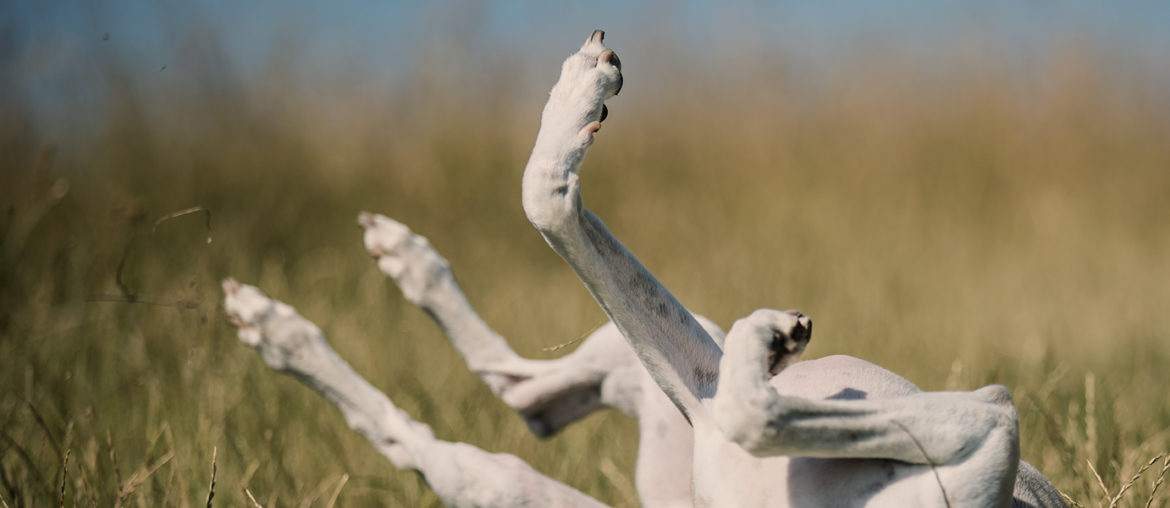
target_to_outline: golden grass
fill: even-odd
[[[238,341],[223,318],[217,281],[231,274],[295,306],[322,327],[339,353],[401,406],[444,437],[518,455],[542,471],[619,507],[637,504],[631,480],[637,436],[632,422],[612,412],[596,415],[547,441],[539,441],[469,373],[426,317],[406,303],[364,255],[353,220],[360,209],[387,213],[425,235],[449,258],[472,303],[523,354],[538,356],[594,327],[604,317],[572,274],[527,225],[519,204],[519,181],[544,95],[509,92],[506,72],[476,82],[492,92],[472,96],[455,81],[438,78],[379,93],[342,79],[330,101],[293,86],[279,68],[245,85],[197,69],[150,100],[124,69],[111,68],[101,125],[67,134],[40,131],[16,103],[4,104],[0,236],[0,499],[6,506],[189,506],[210,500],[206,466],[212,463],[214,496],[221,505],[433,505],[438,502],[418,477],[393,470],[322,400],[292,379],[276,375]],[[765,54],[724,65],[735,72],[717,76],[666,65],[637,74],[635,63],[584,170],[585,200],[685,304],[724,325],[758,307],[802,308],[818,322],[809,357],[845,352],[887,366],[927,389],[972,389],[991,382],[1011,386],[1021,415],[1024,456],[1081,505],[1164,505],[1167,458],[1151,469],[1170,447],[1170,407],[1165,396],[1170,296],[1170,117],[1157,80],[1105,67],[1100,60],[1072,51],[1038,64],[1026,80],[986,61],[952,63],[946,72],[857,60],[810,86]],[[210,230],[200,212],[159,220],[191,206],[211,211]]]

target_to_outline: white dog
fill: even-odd
[[[631,367],[632,354],[605,327],[559,364],[519,359],[472,311],[451,278],[444,297],[426,300],[447,268],[437,255],[439,270],[412,281],[411,268],[369,237],[379,218],[362,216],[368,248],[379,257],[379,266],[398,281],[407,297],[432,313],[470,364],[503,399],[523,414],[535,432],[545,435],[604,403],[647,420],[661,418],[670,425],[671,408],[659,402],[663,394],[693,426],[693,503],[726,506],[798,505],[803,506],[944,506],[1063,505],[1058,493],[1036,470],[1018,460],[1017,418],[1006,388],[988,387],[975,392],[923,393],[903,378],[862,360],[840,356],[797,363],[811,332],[811,321],[796,311],[759,311],[735,324],[721,350],[716,326],[701,326],[581,203],[577,171],[606,111],[603,102],[621,88],[620,64],[597,31],[566,63],[544,111],[540,132],[524,177],[524,205],[529,218],[549,243],[571,265],[625,337],[646,370]],[[270,365],[294,374],[338,405],[351,425],[363,433],[399,466],[419,469],[446,503],[454,505],[591,505],[597,502],[536,472],[512,456],[492,455],[467,445],[436,440],[425,425],[413,421],[352,371],[329,349],[319,331],[289,308],[231,280],[225,282],[227,312],[241,325],[240,338],[259,349]],[[643,445],[639,458],[639,490],[647,504],[661,499],[643,493],[643,469],[660,457]],[[683,419],[676,418],[666,441],[692,442]],[[643,381],[647,373],[662,391],[648,389]]]

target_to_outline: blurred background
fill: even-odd
[[[585,201],[687,306],[725,326],[759,307],[802,308],[818,323],[807,357],[844,353],[875,361],[931,391],[1008,384],[1021,414],[1023,455],[1079,504],[1103,504],[1131,482],[1120,503],[1166,505],[1167,489],[1152,486],[1168,463],[1157,459],[1136,482],[1133,476],[1170,447],[1167,363],[1170,357],[1170,35],[1166,2],[798,2],[708,3],[602,1],[561,5],[539,2],[107,2],[17,0],[0,8],[0,500],[9,506],[194,506],[206,502],[215,449],[216,503],[241,506],[246,488],[264,506],[430,506],[438,502],[417,475],[395,471],[322,399],[292,379],[270,371],[224,319],[218,280],[233,275],[300,309],[358,371],[441,437],[518,455],[543,472],[616,506],[637,505],[632,478],[637,436],[633,422],[614,412],[599,413],[546,441],[538,440],[469,373],[435,327],[381,275],[363,251],[354,218],[361,209],[388,214],[426,236],[448,258],[474,306],[522,354],[537,357],[601,324],[604,316],[571,272],[528,225],[520,206],[520,178],[546,96],[562,62],[594,28],[603,28],[624,63],[625,85],[583,169]]]

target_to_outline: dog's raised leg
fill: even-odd
[[[720,354],[718,345],[695,319],[614,236],[598,218],[584,208],[581,197],[578,170],[601,125],[605,100],[617,94],[622,85],[620,62],[615,54],[601,43],[605,34],[599,29],[590,36],[580,50],[565,61],[559,78],[542,113],[540,130],[523,177],[522,198],[527,217],[549,244],[573,269],[609,317],[622,332],[649,373],[674,404],[692,421],[703,413],[699,399],[710,397],[714,391]]]
[[[429,427],[414,420],[353,370],[328,344],[318,328],[284,303],[270,299],[256,288],[228,279],[223,282],[226,312],[239,329],[240,340],[259,351],[265,362],[275,370],[292,375],[333,403],[342,413],[350,427],[359,432],[399,468],[419,471],[444,504],[454,507],[544,507],[548,506],[601,507],[601,503],[573,488],[544,476],[513,455],[488,452],[468,444],[437,439]]]
[[[449,264],[425,238],[389,217],[363,212],[358,219],[365,245],[382,272],[397,283],[407,299],[422,309],[437,323],[468,364],[498,396],[521,415],[534,433],[543,437],[556,432],[601,406],[612,407],[638,419],[640,432],[638,460],[635,481],[642,504],[648,508],[691,505],[691,471],[692,429],[649,377],[616,327],[609,322],[587,336],[572,353],[554,360],[533,360],[520,357],[479,317],[458,286]],[[695,318],[720,343],[725,333],[711,321],[696,314]]]
[[[637,405],[633,395],[639,390],[639,378],[620,371],[627,367],[637,367],[637,361],[614,326],[606,324],[588,336],[573,353],[554,360],[534,360],[521,357],[512,350],[505,340],[486,324],[467,300],[457,283],[448,262],[432,247],[426,238],[411,231],[407,226],[382,215],[363,213],[358,217],[367,251],[374,257],[380,270],[396,282],[406,298],[428,314],[441,329],[472,370],[504,401],[524,417],[530,428],[537,436],[546,437],[604,405],[615,407],[632,416],[637,416]]]

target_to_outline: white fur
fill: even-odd
[[[614,322],[591,335],[575,352],[555,361],[521,359],[476,315],[455,284],[448,265],[423,239],[390,219],[363,214],[367,247],[409,299],[432,314],[473,370],[539,434],[546,435],[606,404],[638,417],[642,436],[637,487],[647,505],[683,504],[679,493],[693,489],[675,458],[693,443],[692,468],[694,504],[729,506],[907,506],[920,505],[989,506],[1000,505],[1063,506],[1058,493],[1036,469],[1019,461],[1016,413],[1005,387],[989,387],[973,392],[924,393],[899,376],[860,359],[838,356],[798,363],[812,323],[800,313],[763,310],[736,323],[721,348],[718,328],[685,310],[581,203],[576,172],[601,123],[602,103],[621,87],[620,68],[597,30],[566,63],[543,114],[541,129],[524,177],[523,200],[530,221],[575,270]],[[538,473],[512,455],[492,454],[466,444],[437,440],[428,426],[415,421],[362,379],[329,348],[320,331],[291,308],[231,279],[224,282],[225,307],[243,342],[259,350],[268,365],[297,377],[336,405],[351,425],[400,468],[419,470],[445,503],[454,506],[599,506],[595,500]]]
[[[242,341],[258,350],[270,367],[294,376],[337,406],[350,426],[359,432],[399,468],[419,471],[443,502],[452,507],[602,507],[601,503],[568,486],[542,475],[520,459],[510,454],[490,453],[469,444],[437,440],[429,427],[413,419],[362,378],[331,349],[320,330],[287,305],[269,298],[256,288],[228,279],[223,284],[225,295],[225,311],[240,328],[239,335]]]
[[[467,362],[495,392],[527,421],[533,432],[543,437],[603,406],[613,407],[639,420],[640,438],[636,482],[643,507],[686,506],[691,505],[691,468],[692,428],[656,386],[611,321],[586,337],[576,351],[556,360],[521,359],[478,317],[455,281],[449,265],[427,240],[400,223],[382,215],[364,213],[359,216],[364,242],[380,269],[398,283],[409,300],[427,312],[445,332]],[[780,393],[811,398],[850,398],[865,397],[872,400],[918,393],[919,389],[905,379],[869,363],[844,355],[798,364],[771,381]],[[1041,474],[1022,462],[1016,485],[1017,500],[1031,499],[1039,507],[1044,493],[1053,494]],[[722,346],[725,334],[714,324],[699,315],[695,316],[716,342]],[[872,391],[863,394],[854,390],[859,376]],[[596,396],[584,396],[584,392],[600,393],[600,404]]]
[[[601,407],[611,407],[639,420],[640,440],[635,482],[643,507],[690,506],[692,432],[686,421],[659,389],[612,323],[607,323],[588,335],[574,351],[556,360],[535,360],[520,357],[480,318],[461,291],[446,260],[425,239],[397,221],[381,215],[362,213],[358,219],[367,251],[373,256],[380,270],[396,282],[406,298],[434,319],[470,367],[502,400],[521,415],[534,433],[544,438]],[[718,326],[700,315],[695,318],[721,344],[724,333]]]
[[[621,88],[620,70],[598,31],[565,64],[543,112],[541,128],[523,179],[523,203],[527,216],[553,249],[566,260],[626,338],[653,379],[694,426],[694,500],[697,505],[736,506],[940,506],[1004,506],[1012,503],[1017,484],[1027,487],[1018,500],[1046,505],[1063,505],[1055,489],[1029,467],[1019,468],[1018,419],[1006,388],[990,387],[974,392],[923,393],[892,373],[861,360],[834,358],[792,364],[804,348],[793,339],[803,318],[788,312],[760,311],[736,323],[726,338],[726,355],[688,312],[582,204],[577,171],[599,127],[602,103]],[[787,355],[778,365],[793,364],[770,379],[769,353]],[[1030,477],[1017,482],[1017,470]]]

